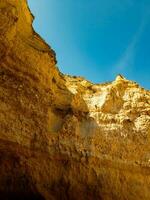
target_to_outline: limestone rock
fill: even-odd
[[[56,60],[55,53],[33,29],[32,26],[33,17],[28,8],[26,0],[0,0],[0,162],[0,199],[28,199],[51,200],[55,199],[84,200],[100,199],[105,200],[150,200],[150,194],[150,91],[146,91],[137,84],[124,78],[119,74],[114,82],[93,85],[93,84],[81,77],[73,77],[61,74],[56,65]]]

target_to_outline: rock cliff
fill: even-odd
[[[150,92],[143,89],[137,83],[127,80],[119,74],[114,81],[109,83],[94,85],[81,77],[73,77],[61,74],[56,65],[56,59],[54,51],[48,46],[32,28],[33,17],[28,8],[26,0],[0,0],[0,173],[0,199],[5,200],[15,199],[50,200],[89,200],[150,200]]]

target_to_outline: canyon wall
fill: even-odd
[[[119,74],[113,82],[102,84],[93,84],[81,77],[72,77],[61,73],[57,67],[56,54],[32,28],[33,17],[29,10],[26,0],[0,0],[0,199],[5,200],[15,199],[50,200],[133,200],[150,200],[150,92],[143,89],[137,83],[127,80]]]

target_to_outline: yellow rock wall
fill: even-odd
[[[118,75],[114,81],[109,83],[93,85],[93,84],[81,77],[73,77],[61,74],[56,65],[57,63],[55,53],[33,29],[32,26],[33,17],[28,8],[26,0],[0,0],[0,173],[0,199],[6,199],[59,200],[136,200],[150,200],[150,91],[146,91],[137,84]]]

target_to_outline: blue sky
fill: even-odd
[[[117,74],[122,74],[127,78],[138,82],[139,84],[147,89],[150,89],[150,0],[72,0],[28,0],[29,5],[32,12],[35,17],[34,26],[35,29],[56,52],[59,70],[64,73],[83,76],[87,79],[95,83],[99,83],[114,80]]]

